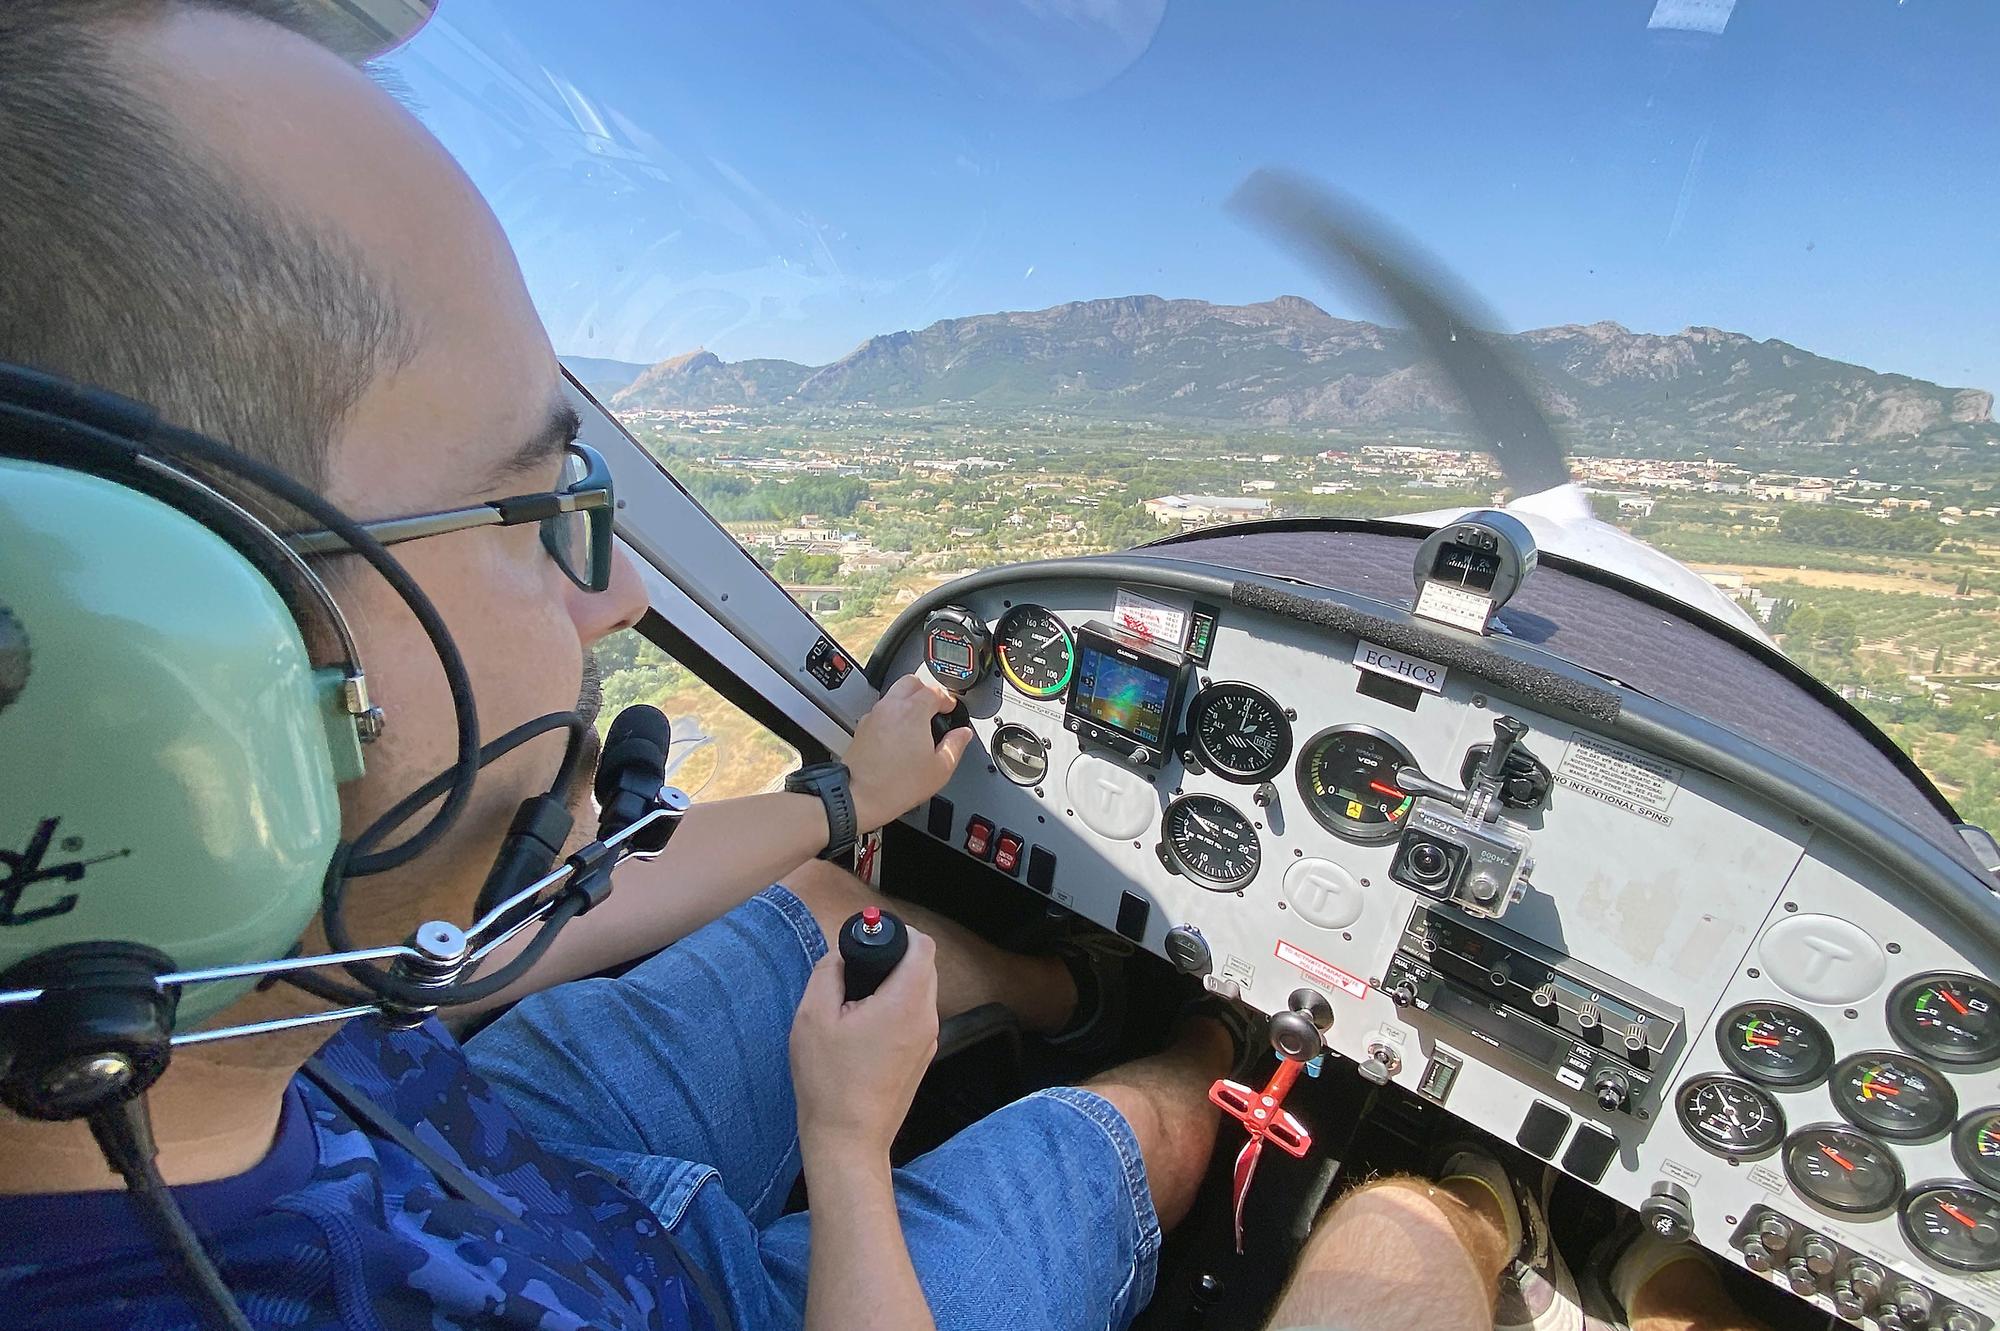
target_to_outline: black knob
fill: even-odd
[[[1593,1094],[1600,1107],[1608,1112],[1622,1110],[1628,1102],[1630,1087],[1628,1078],[1614,1069],[1604,1069],[1597,1074],[1593,1081]]]
[[[1650,1195],[1640,1204],[1639,1213],[1645,1225],[1660,1238],[1669,1242],[1679,1242],[1688,1239],[1694,1231],[1690,1197],[1685,1188],[1670,1182],[1655,1183]]]
[[[941,743],[947,734],[954,729],[970,725],[970,715],[963,699],[958,698],[950,712],[934,714],[931,719],[931,729],[934,745]]]
[[[889,913],[870,906],[850,917],[842,927],[839,936],[839,951],[843,960],[846,1001],[857,1001],[873,994],[907,953],[908,933],[901,921]]]
[[[1290,1011],[1273,1015],[1270,1020],[1269,1031],[1272,1048],[1283,1058],[1304,1062],[1319,1056],[1324,1051],[1324,1042],[1319,1029],[1308,1015],[1300,1012]]]
[[[1416,1000],[1418,993],[1415,982],[1406,976],[1397,980],[1389,990],[1389,995],[1393,1003],[1400,1008],[1411,1006]]]

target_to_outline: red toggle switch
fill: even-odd
[[[1244,1209],[1249,1189],[1266,1140],[1295,1157],[1305,1157],[1311,1146],[1311,1134],[1304,1124],[1283,1108],[1283,1101],[1306,1063],[1293,1059],[1283,1059],[1262,1091],[1225,1079],[1215,1081],[1209,1092],[1210,1101],[1244,1126],[1249,1138],[1236,1159],[1233,1176],[1234,1220],[1237,1253],[1244,1252]]]
[[[1002,830],[995,841],[993,863],[996,868],[1011,875],[1017,872],[1025,847],[1022,838],[1011,832]]]
[[[982,861],[988,859],[991,852],[994,826],[991,822],[975,815],[968,822],[964,843],[964,851]]]

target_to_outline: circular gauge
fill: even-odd
[[[1973,976],[1950,972],[1932,972],[1904,982],[1892,994],[1888,1003],[1888,1020],[1892,1033],[1903,1046],[1944,1063],[1958,1065],[1985,1063],[2000,1057],[2000,1020],[1996,1020],[1996,1008],[2000,1008],[2000,993],[1990,982]]]
[[[995,634],[996,653],[1002,674],[1013,687],[1030,698],[1047,699],[1061,695],[1068,688],[1074,665],[1074,647],[1068,628],[1050,611],[1038,605],[1022,604],[1010,608],[999,620]]]
[[[1015,784],[1026,787],[1042,784],[1048,770],[1047,750],[1038,736],[1021,724],[1006,723],[995,729],[989,749],[998,770]]]
[[[1694,1078],[1682,1085],[1676,1096],[1676,1108],[1683,1126],[1699,1145],[1712,1153],[1729,1158],[1755,1158],[1771,1153],[1784,1138],[1785,1126],[1782,1110],[1768,1094],[1754,1085],[1724,1075],[1714,1074]]]
[[[1804,1128],[1787,1139],[1784,1150],[1784,1170],[1793,1187],[1809,1200],[1831,1211],[1857,1215],[1888,1210],[1903,1192],[1904,1177],[1900,1166],[1887,1148],[1851,1128],[1832,1124]]]
[[[1301,752],[1296,773],[1298,787],[1312,817],[1329,831],[1348,840],[1365,843],[1391,839],[1399,835],[1414,798],[1397,785],[1398,768],[1416,765],[1407,750],[1389,736],[1369,727],[1351,725],[1332,728],[1315,736]]]
[[[1903,1204],[1900,1217],[1904,1234],[1923,1256],[1942,1266],[1959,1271],[1980,1272],[2000,1270],[2000,1198],[1964,1183],[1936,1182],[1915,1188]]]
[[[1282,707],[1269,694],[1245,683],[1216,683],[1200,689],[1189,706],[1187,725],[1193,747],[1201,762],[1226,780],[1248,784],[1266,781],[1284,770],[1291,756],[1293,741],[1292,729]]]
[[[1960,1165],[1975,1182],[2000,1192],[2000,1106],[1976,1111],[1965,1118],[1954,1132],[1953,1141],[1954,1153]]]
[[[1869,1052],[1844,1059],[1834,1071],[1831,1089],[1836,1107],[1843,1117],[1858,1126],[1894,1140],[1924,1139],[1942,1132],[1956,1117],[1956,1096],[1942,1076],[1920,1061],[1894,1052]]]
[[[1767,1085],[1790,1088],[1809,1085],[1823,1078],[1833,1063],[1833,1046],[1824,1028],[1810,1016],[1788,1005],[1772,1002],[1749,1002],[1731,1009],[1718,1025],[1717,1036],[1722,1056],[1731,1069],[1744,1076]]]
[[[1189,794],[1176,799],[1168,805],[1163,815],[1162,852],[1169,866],[1210,890],[1234,891],[1254,878],[1261,864],[1261,847],[1252,823],[1227,802],[1207,794]]]

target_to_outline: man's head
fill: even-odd
[[[362,520],[436,510],[553,486],[574,419],[562,404],[559,372],[503,233],[467,179],[419,125],[354,67],[283,25],[290,9],[274,0],[6,0],[0,21],[0,356],[122,392],[292,473]],[[531,525],[457,533],[397,547],[396,554],[438,605],[467,659],[485,735],[577,703],[588,644],[642,611],[635,575],[621,563],[608,593],[583,593],[552,563]],[[369,776],[343,792],[349,834],[449,762],[453,735],[441,671],[410,614],[358,561],[342,557],[328,571],[357,631],[375,697],[388,713],[388,733],[368,751]],[[513,804],[547,784],[560,746],[551,736],[489,769],[456,835],[402,874],[362,882],[350,918],[364,939],[388,941],[428,916],[462,917]]]

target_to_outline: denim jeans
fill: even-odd
[[[544,1147],[610,1172],[650,1205],[721,1292],[740,1331],[800,1327],[804,1315],[810,1214],[779,1214],[802,1167],[788,1053],[790,1025],[810,971],[827,946],[807,907],[776,886],[616,979],[574,981],[528,998],[467,1044],[467,1055]],[[940,1331],[1101,1331],[1127,1326],[1152,1295],[1161,1236],[1136,1140],[1124,1117],[1103,1098],[1077,1088],[1038,1092],[1004,1107],[894,1174],[897,1203],[910,1254]]]

